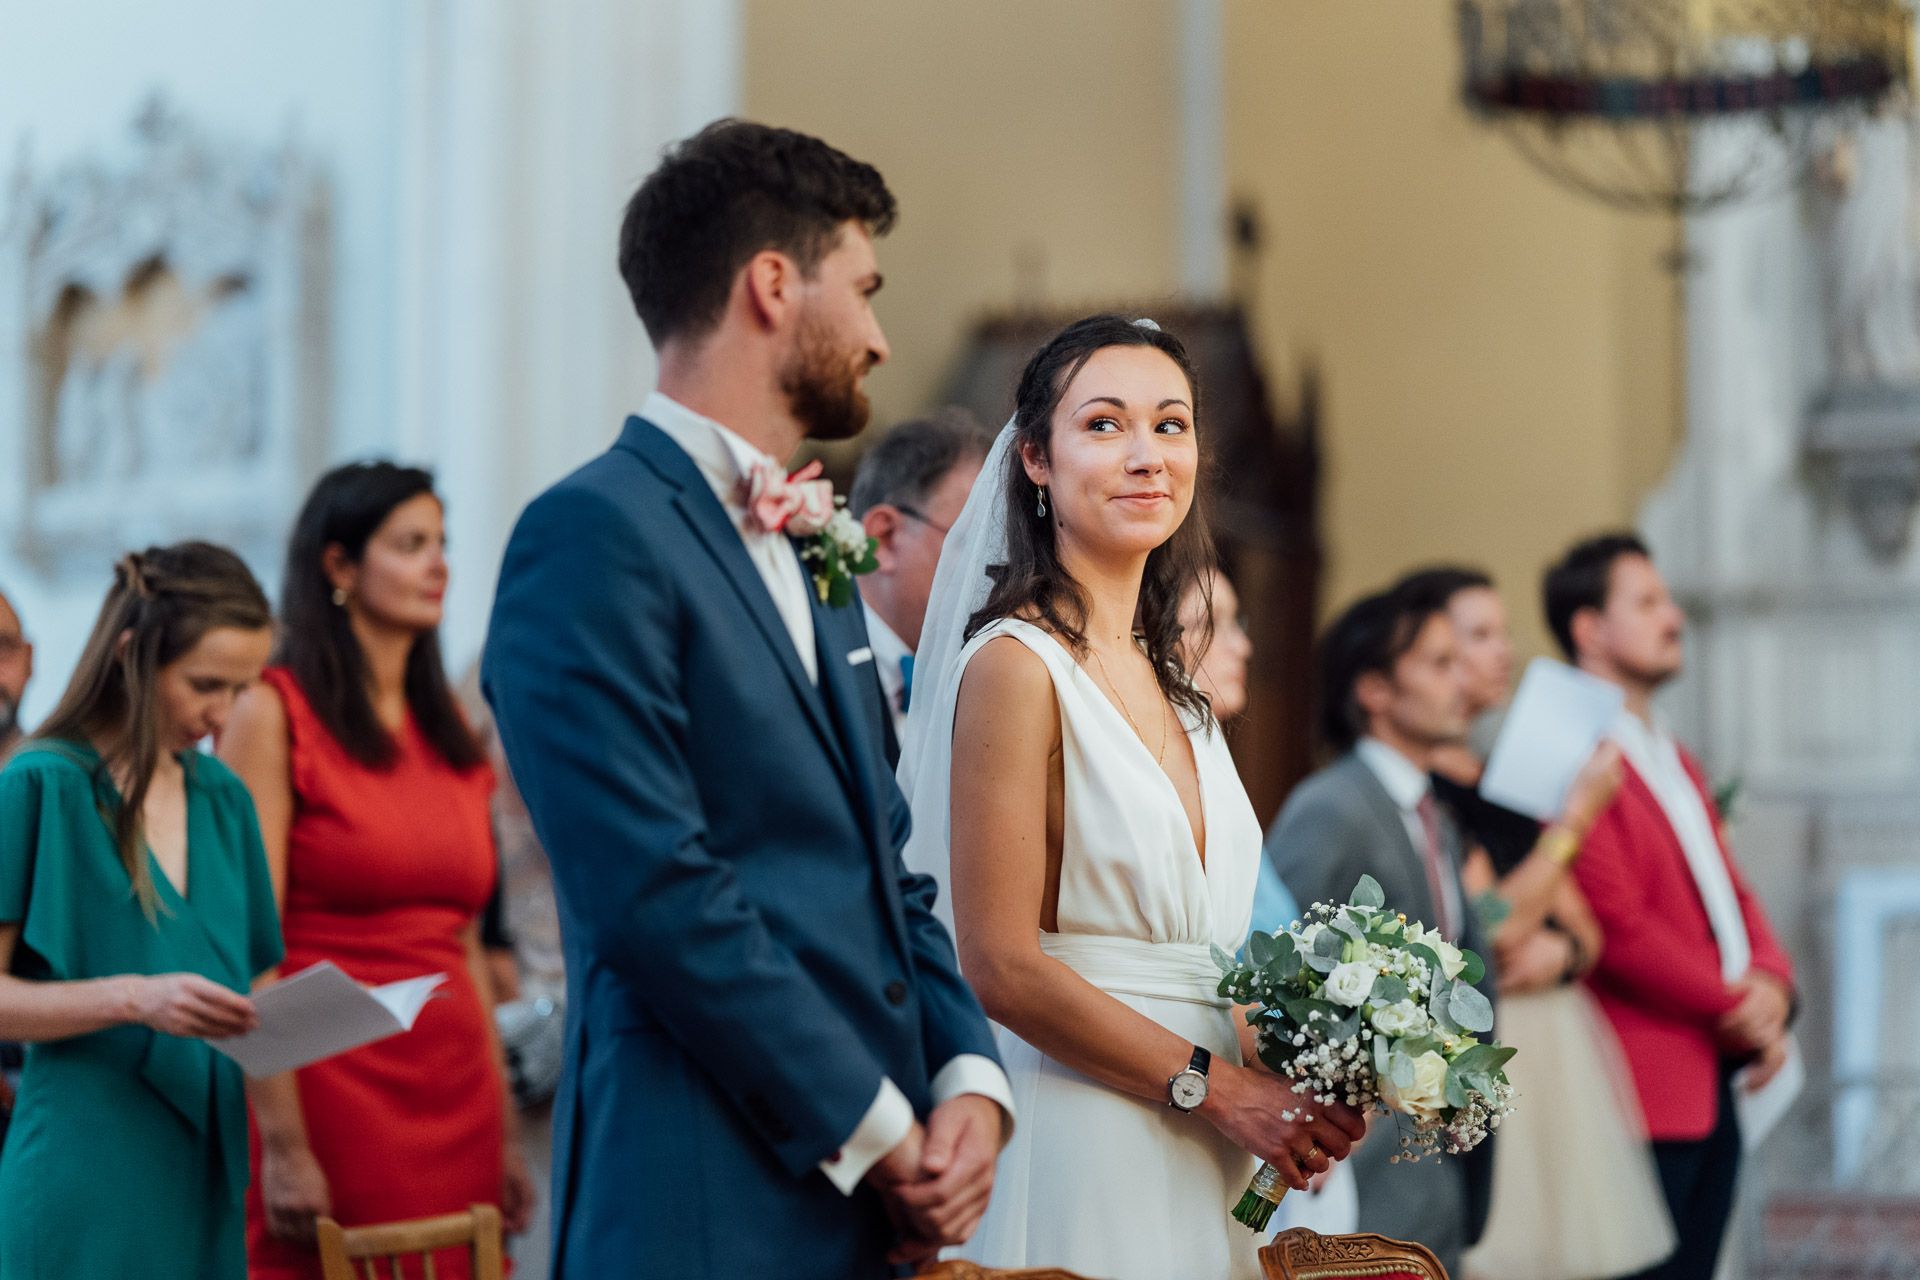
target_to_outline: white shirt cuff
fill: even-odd
[[[1015,1120],[1015,1111],[1009,1081],[1002,1068],[990,1058],[974,1054],[960,1054],[951,1059],[936,1075],[930,1087],[935,1107],[962,1094],[976,1094],[987,1098],[1000,1107],[1003,1113],[1003,1139],[1011,1135]]]
[[[869,1170],[909,1135],[915,1122],[912,1106],[904,1094],[890,1078],[883,1078],[875,1099],[853,1132],[839,1150],[817,1166],[844,1195],[852,1195]]]

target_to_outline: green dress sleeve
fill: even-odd
[[[85,895],[75,891],[77,851],[86,843],[112,841],[97,811],[92,782],[84,766],[46,748],[19,754],[0,776],[0,920],[22,925],[20,940],[46,967],[45,977],[62,978],[82,976],[84,942],[90,926]]]

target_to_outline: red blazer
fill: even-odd
[[[1628,764],[1620,791],[1596,822],[1572,870],[1603,930],[1603,950],[1587,981],[1614,1028],[1631,1069],[1652,1139],[1689,1142],[1707,1137],[1717,1124],[1718,1082],[1724,1059],[1714,1031],[1719,1018],[1738,1004],[1737,994],[1722,981],[1718,948],[1679,839],[1646,781]],[[1753,968],[1793,984],[1792,964],[1777,940],[1764,911],[1727,851],[1724,828],[1699,764],[1683,749],[1680,755],[1712,818],[1751,939]]]

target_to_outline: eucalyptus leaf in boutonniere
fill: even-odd
[[[836,608],[851,603],[855,595],[855,578],[877,568],[876,542],[846,507],[844,498],[835,496],[833,512],[820,528],[810,533],[802,525],[809,523],[798,516],[789,524],[789,532],[800,541],[800,557],[808,566],[817,597],[824,604]]]

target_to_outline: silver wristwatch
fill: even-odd
[[[1208,1094],[1208,1073],[1211,1062],[1211,1052],[1196,1044],[1189,1065],[1170,1078],[1167,1086],[1170,1107],[1185,1113],[1191,1113],[1203,1104]]]

